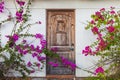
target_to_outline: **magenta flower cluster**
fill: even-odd
[[[58,48],[56,47],[52,47],[51,50],[52,51],[56,53],[58,50]]]
[[[19,35],[17,34],[13,34],[13,36],[7,36],[5,37],[9,38],[9,42],[10,40],[14,42],[15,42],[19,39]]]
[[[20,7],[24,6],[25,2],[20,0],[16,0],[16,1],[19,5]]]
[[[86,57],[89,53],[92,53],[92,48],[91,50],[90,46],[86,46],[85,48],[86,49],[82,51],[82,55],[83,53]]]
[[[23,7],[25,3],[25,2],[20,0],[16,0],[17,4],[21,7],[20,8],[16,13],[16,18],[17,22],[20,22],[24,20],[23,15],[23,10],[24,12]]]
[[[54,67],[58,67],[60,65],[58,63],[54,62],[49,62],[48,64]]]
[[[23,10],[22,9],[16,12],[16,18],[18,22],[24,21],[23,20]]]
[[[47,44],[46,40],[45,40],[43,35],[39,33],[36,33],[35,35],[28,33],[26,32],[28,31],[22,33],[23,30],[27,30],[25,29],[32,26],[30,25],[37,24],[41,24],[41,21],[38,21],[32,24],[23,24],[27,22],[25,21],[28,21],[30,11],[29,9],[29,5],[31,5],[32,0],[28,0],[28,1],[29,2],[25,3],[27,1],[20,0],[16,0],[16,2],[18,6],[16,6],[17,10],[15,14],[15,18],[10,14],[9,13],[7,21],[15,21],[15,23],[13,29],[11,33],[11,35],[7,35],[8,40],[5,46],[5,49],[8,49],[8,53],[13,53],[12,56],[16,58],[13,59],[13,63],[17,60],[18,62],[15,68],[17,70],[21,73],[23,74],[24,73],[24,74],[29,73],[29,69],[31,73],[34,73],[35,72],[34,67],[35,66],[39,67],[37,68],[42,68],[45,62],[46,58],[46,57],[42,55],[45,54],[47,55],[45,56],[51,57],[52,54],[52,58],[53,58],[57,61],[58,61],[58,63],[56,62],[49,62],[50,65],[54,67],[58,67],[59,65],[60,60],[62,64],[66,67],[68,67],[72,69],[73,70],[75,70],[76,66],[75,64],[66,58],[59,56],[60,55],[56,53],[58,49],[59,48],[51,48],[51,50],[47,49],[46,48],[46,44]],[[30,54],[33,59],[37,60],[37,62],[31,61],[30,60],[26,62],[22,57],[28,55],[26,54]],[[3,12],[4,8],[4,1],[1,1],[0,4],[0,12]],[[38,44],[34,45],[34,42],[33,42],[35,40],[37,40]],[[32,37],[32,39],[27,41],[28,37]],[[23,72],[22,72],[18,70],[22,68],[24,70],[22,70]],[[56,56],[58,57],[56,60]],[[21,68],[21,64],[22,62],[22,66]],[[12,63],[11,60],[10,62]],[[25,5],[26,3],[26,7]],[[33,41],[33,39],[34,37],[34,39]],[[4,21],[3,22],[4,24]],[[10,55],[11,57],[11,54]]]
[[[96,12],[92,15],[91,16],[92,20],[88,22],[88,24],[86,28],[86,29],[90,29],[93,34],[97,36],[96,41],[92,44],[90,46],[86,46],[84,49],[83,51],[82,49],[82,54],[86,55],[84,56],[91,55],[97,55],[101,57],[102,59],[100,61],[102,60],[103,63],[99,63],[101,64],[99,66],[103,65],[102,66],[106,65],[105,61],[106,63],[107,61],[110,62],[110,61],[105,59],[110,57],[111,58],[111,55],[113,58],[114,56],[110,54],[113,52],[111,52],[111,48],[112,46],[116,46],[119,45],[119,39],[120,37],[118,37],[119,31],[120,31],[119,28],[120,30],[119,25],[119,21],[120,13],[116,12],[112,6],[109,11],[105,10],[105,8],[103,8]],[[105,71],[104,71],[103,67],[98,67],[95,71],[95,75],[96,74],[102,73],[104,76]],[[112,63],[112,61],[113,63],[112,58],[111,61],[110,65],[114,65]]]
[[[0,4],[0,13],[2,13],[4,9],[4,1],[1,1]]]
[[[95,75],[101,73],[103,74],[104,73],[104,69],[102,67],[98,67],[97,69],[96,67],[95,74]]]
[[[62,56],[61,58],[61,62],[63,66],[70,68],[71,70],[75,70],[77,66],[76,65],[76,64],[66,58]],[[55,62],[51,62],[53,61],[49,62],[50,65],[54,67],[58,67],[59,65],[59,63]]]
[[[9,40],[8,39],[8,43],[11,43],[9,44],[11,48],[14,46],[15,46],[15,48],[18,53],[23,56],[29,53],[31,53],[31,55],[33,58],[37,58],[38,62],[37,64],[36,62],[36,66],[40,67],[40,63],[41,61],[45,61],[46,59],[46,57],[40,55],[42,54],[40,53],[44,52],[42,50],[46,47],[46,43],[47,44],[45,39],[44,38],[42,34],[38,33],[35,35],[33,36],[40,41],[38,45],[36,47],[32,44],[28,44],[27,40],[23,39],[25,40],[22,41],[23,45],[21,44],[16,44],[16,43],[20,38],[21,37],[17,34],[13,34],[13,36],[6,36]],[[28,67],[31,67],[33,64],[29,61],[27,64]]]
[[[96,17],[94,18],[93,16],[93,20],[90,21],[90,25],[92,25],[91,30],[93,33],[94,34],[98,36],[97,39],[98,44],[97,45],[95,48],[97,50],[93,51],[90,46],[86,46],[84,50],[82,51],[83,55],[84,53],[86,57],[88,54],[93,55],[94,55],[100,51],[104,50],[107,46],[108,44],[109,46],[109,41],[108,43],[105,39],[104,41],[104,34],[103,36],[101,29],[97,26],[99,25],[97,25],[99,21],[105,21],[105,17],[103,13],[105,12],[105,8],[101,8],[103,9],[99,9],[101,10],[94,13],[96,14],[92,15]],[[106,33],[107,31],[109,35],[110,34],[114,32],[115,32],[115,26],[114,25],[115,21],[112,19],[108,20],[106,22],[107,27],[106,25],[105,29],[106,27]],[[115,11],[113,9],[108,13],[111,15],[116,15]],[[111,35],[110,38],[112,37]]]
[[[76,65],[76,64],[66,58],[62,56],[61,58],[62,62],[63,65],[66,66],[67,66],[73,70],[75,70],[77,66]]]

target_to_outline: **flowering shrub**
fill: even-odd
[[[104,77],[105,80],[107,76],[111,77],[115,77],[116,79],[120,79],[120,70],[119,72],[120,66],[120,15],[119,11],[115,11],[114,7],[111,7],[110,10],[106,10],[105,8],[100,9],[99,11],[95,12],[95,14],[91,15],[92,20],[90,21],[88,21],[88,23],[86,27],[86,29],[91,29],[92,33],[97,36],[96,41],[92,44],[90,46],[86,46],[84,50],[82,52],[85,56],[89,55],[93,56],[97,55],[95,56],[99,56],[101,57],[98,64],[98,68],[95,70],[95,74],[99,76],[100,77]],[[109,67],[105,69],[105,65],[109,65]]]
[[[16,2],[19,6],[19,7],[16,12],[16,15],[14,16],[13,17],[10,11],[8,17],[8,18],[0,23],[0,27],[2,27],[2,24],[7,22],[8,21],[13,21],[14,19],[14,23],[15,23],[12,31],[10,35],[6,35],[6,38],[8,38],[8,40],[6,44],[4,45],[6,46],[0,46],[0,58],[4,59],[3,60],[3,62],[1,62],[0,69],[0,75],[3,76],[3,75],[8,73],[10,69],[12,69],[16,71],[19,71],[23,76],[23,78],[26,74],[27,73],[29,74],[35,72],[35,69],[33,67],[35,66],[42,68],[42,64],[46,63],[45,62],[45,58],[46,59],[42,54],[43,53],[46,46],[46,40],[45,40],[43,35],[39,33],[33,34],[28,33],[27,31],[24,33],[22,32],[26,30],[27,29],[28,31],[30,27],[34,24],[38,24],[40,23],[36,22],[32,24],[27,24],[26,26],[26,22],[28,21],[30,15],[29,14],[29,7],[31,4],[31,0],[30,0],[27,2],[26,3],[27,6],[25,6],[25,2],[20,0],[16,0]],[[30,55],[34,58],[38,58],[36,59],[39,61],[35,62],[28,61],[27,64],[23,58],[23,57],[28,54],[32,54]],[[33,45],[32,41],[31,43],[27,41],[27,37],[31,37],[40,42],[39,43],[38,45]],[[3,13],[5,8],[4,3],[4,1],[1,1],[0,4],[0,12],[2,12]],[[27,7],[27,8],[25,12],[24,8]],[[10,54],[6,56],[7,53]]]
[[[1,46],[1,38],[0,41],[0,59],[2,59],[2,62],[0,62],[0,77],[2,77],[9,72],[10,69],[20,72],[23,77],[27,76],[27,75],[35,72],[35,67],[38,67],[38,69],[42,69],[44,66],[46,58],[43,54],[45,54],[47,57],[55,59],[59,59],[57,61],[64,63],[62,64],[72,69],[73,71],[76,67],[76,65],[65,58],[60,56],[56,53],[56,49],[55,48],[50,50],[46,48],[46,45],[47,43],[43,35],[39,33],[33,34],[31,34],[28,32],[32,25],[38,24],[42,24],[41,23],[40,21],[33,23],[28,24],[29,19],[30,15],[31,17],[29,8],[32,2],[32,0],[25,1],[19,0],[15,0],[16,3],[15,4],[17,3],[19,7],[16,12],[15,16],[12,16],[12,14],[4,5],[4,1],[0,1],[0,12],[3,13],[6,8],[9,12],[8,18],[5,20],[0,22],[0,29],[2,26],[4,22],[4,24],[9,21],[13,21],[15,23],[11,33],[10,35],[6,35],[5,37],[9,39],[5,45],[6,46]],[[37,61],[35,62],[30,61],[30,60],[26,62],[24,58],[26,55],[30,55],[32,58],[33,59],[37,59]],[[60,66],[59,65],[56,61],[54,62],[49,62],[50,65],[54,67]],[[39,43],[36,45],[34,45],[35,40],[36,41]],[[28,42],[28,38],[30,37],[30,39]],[[31,43],[30,41],[31,39]],[[9,55],[6,55],[7,54]]]
[[[0,3],[0,12],[3,12],[4,6],[4,2],[2,0]]]

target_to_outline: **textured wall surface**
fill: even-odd
[[[75,46],[76,64],[81,68],[88,68],[92,70],[92,67],[94,71],[93,64],[95,64],[96,63],[98,58],[97,57],[93,57],[89,56],[85,57],[86,56],[82,55],[82,48],[83,50],[85,46],[88,45],[95,40],[95,38],[91,32],[84,29],[87,20],[90,20],[90,15],[94,13],[95,11],[99,10],[99,9],[104,7],[108,9],[111,6],[115,6],[118,10],[120,7],[119,3],[120,1],[120,0],[34,0],[34,3],[32,4],[31,11],[32,16],[30,22],[30,23],[41,20],[40,21],[43,23],[41,25],[37,25],[33,26],[30,32],[34,34],[36,32],[44,34],[46,38],[46,9],[75,9],[75,17],[76,15],[75,24],[75,43],[76,43]],[[4,46],[4,42],[5,44],[7,40],[4,36],[8,34],[10,34],[11,31],[13,26],[13,23],[10,22],[9,24],[5,24],[6,27],[5,27],[1,29],[2,37],[2,46]],[[15,13],[15,7],[13,1],[14,0],[5,0],[6,2],[6,4],[5,5],[11,10],[14,15]],[[45,67],[42,71],[38,71],[30,76],[39,77],[45,77],[46,75],[46,69]],[[76,69],[76,76],[79,77],[84,77],[89,75],[88,73],[83,71],[79,69]],[[2,20],[6,18],[7,11],[5,11],[5,14],[0,14],[0,20]],[[30,58],[29,55],[26,57],[26,61]],[[19,75],[13,74],[17,76]]]

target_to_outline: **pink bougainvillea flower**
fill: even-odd
[[[98,28],[96,26],[91,29],[94,34],[99,33]]]
[[[77,66],[76,65],[76,64],[71,62],[70,65],[71,69],[74,70],[75,70]]]
[[[10,36],[8,35],[4,36],[7,38],[10,38]]]
[[[95,47],[97,53],[100,49],[100,48],[98,45],[97,47]]]
[[[31,50],[34,50],[35,49],[34,45],[31,44],[30,46]]]
[[[101,16],[101,12],[98,11],[96,12],[95,13],[96,16]]]
[[[82,50],[82,55],[83,53],[86,57],[88,54],[88,52],[86,50]]]
[[[92,54],[92,48],[91,50],[90,46],[86,46],[85,48],[86,49],[82,51],[82,54],[85,54],[86,57],[88,54]]]
[[[15,42],[19,39],[19,35],[18,34],[14,34],[12,37],[13,41]]]
[[[52,47],[50,50],[54,52],[57,52],[58,50],[58,48],[56,47]]]
[[[20,48],[20,46],[18,44],[15,48],[17,49],[15,50],[19,50]]]
[[[23,10],[18,11],[16,12],[16,16],[17,22],[19,22],[23,21]]]
[[[115,14],[115,11],[111,10],[113,11],[110,11],[110,14]]]
[[[39,48],[41,47],[37,46],[35,49],[36,52],[41,53],[42,51],[43,50]]]
[[[19,35],[17,34],[13,34],[13,36],[6,35],[6,36],[9,40],[6,42],[9,43],[9,47],[13,47],[14,46],[16,41],[19,39]]]
[[[29,61],[27,64],[28,67],[31,67],[32,65],[33,64]]]
[[[99,49],[101,49],[101,50],[105,48],[107,44],[104,40],[100,40],[100,42],[98,44]]]
[[[1,1],[0,4],[0,13],[2,13],[4,9],[4,1]]]
[[[104,12],[105,10],[105,8],[101,8],[100,11],[100,12]]]
[[[96,39],[101,40],[103,39],[102,36],[102,35],[99,31],[98,36],[98,38]]]
[[[75,70],[76,66],[76,64],[70,61],[66,58],[62,56],[61,57],[62,63],[64,66],[68,66],[69,67],[73,70]]]
[[[41,21],[39,21],[35,23],[39,24],[43,24],[42,23]]]
[[[18,11],[16,12],[16,16],[21,17],[23,12],[23,10]]]
[[[22,41],[24,45],[27,41],[25,40],[24,40]]]
[[[20,54],[24,55],[23,52],[24,51],[20,48],[19,50]]]
[[[68,66],[69,62],[67,59],[62,56],[61,58],[62,62],[63,65]]]
[[[95,21],[93,20],[92,19],[90,23],[92,24],[95,24]]]
[[[41,56],[37,56],[38,61],[46,60],[46,57]]]
[[[104,73],[104,69],[102,67],[98,67],[95,71],[95,74],[102,73]]]
[[[31,70],[30,73],[34,73],[35,71],[36,70]]]
[[[114,9],[116,8],[112,6],[109,8]]]
[[[58,63],[52,62],[47,63],[54,67],[58,67],[60,65]]]
[[[28,48],[29,46],[29,44],[25,44],[24,47],[24,48]]]
[[[95,21],[98,21],[98,18],[96,18]]]
[[[89,52],[91,52],[91,50],[90,46],[86,46],[85,49],[86,50]]]
[[[38,49],[40,50],[37,51],[39,54],[42,53],[42,49]]]
[[[93,55],[97,54],[97,51],[93,51],[91,55],[95,56]]]
[[[34,36],[37,38],[43,39],[43,35],[39,33],[38,33]]]
[[[19,22],[23,21],[23,18],[21,17],[16,17],[17,22]]]
[[[20,0],[16,0],[16,1],[20,6],[20,7],[24,6],[25,2]]]
[[[104,21],[104,17],[101,15],[99,18],[103,21]]]
[[[108,32],[112,33],[113,31],[114,33],[115,29],[113,26],[108,26],[110,27],[107,27]]]
[[[112,19],[108,21],[107,24],[113,24],[114,23],[113,19]]]
[[[33,58],[38,56],[38,54],[37,53],[33,53],[32,56]]]
[[[45,40],[41,40],[40,43],[42,46],[41,48],[43,49],[43,47],[44,49],[47,43],[47,41]]]
[[[36,65],[39,69],[40,66],[40,63],[36,63]]]
[[[23,53],[24,55],[28,53],[30,51],[28,50],[24,50]]]

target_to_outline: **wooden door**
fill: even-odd
[[[75,60],[75,46],[74,48],[75,44],[75,14],[74,10],[47,10],[47,40],[48,44],[47,46],[49,49],[52,48],[56,47],[57,49],[57,53],[61,56],[63,56],[74,62]],[[66,67],[64,67],[61,63],[60,66],[56,67],[52,67],[49,65],[47,65],[47,75],[74,75],[74,71],[73,71],[70,69]],[[47,62],[53,59],[49,59],[48,57]]]

